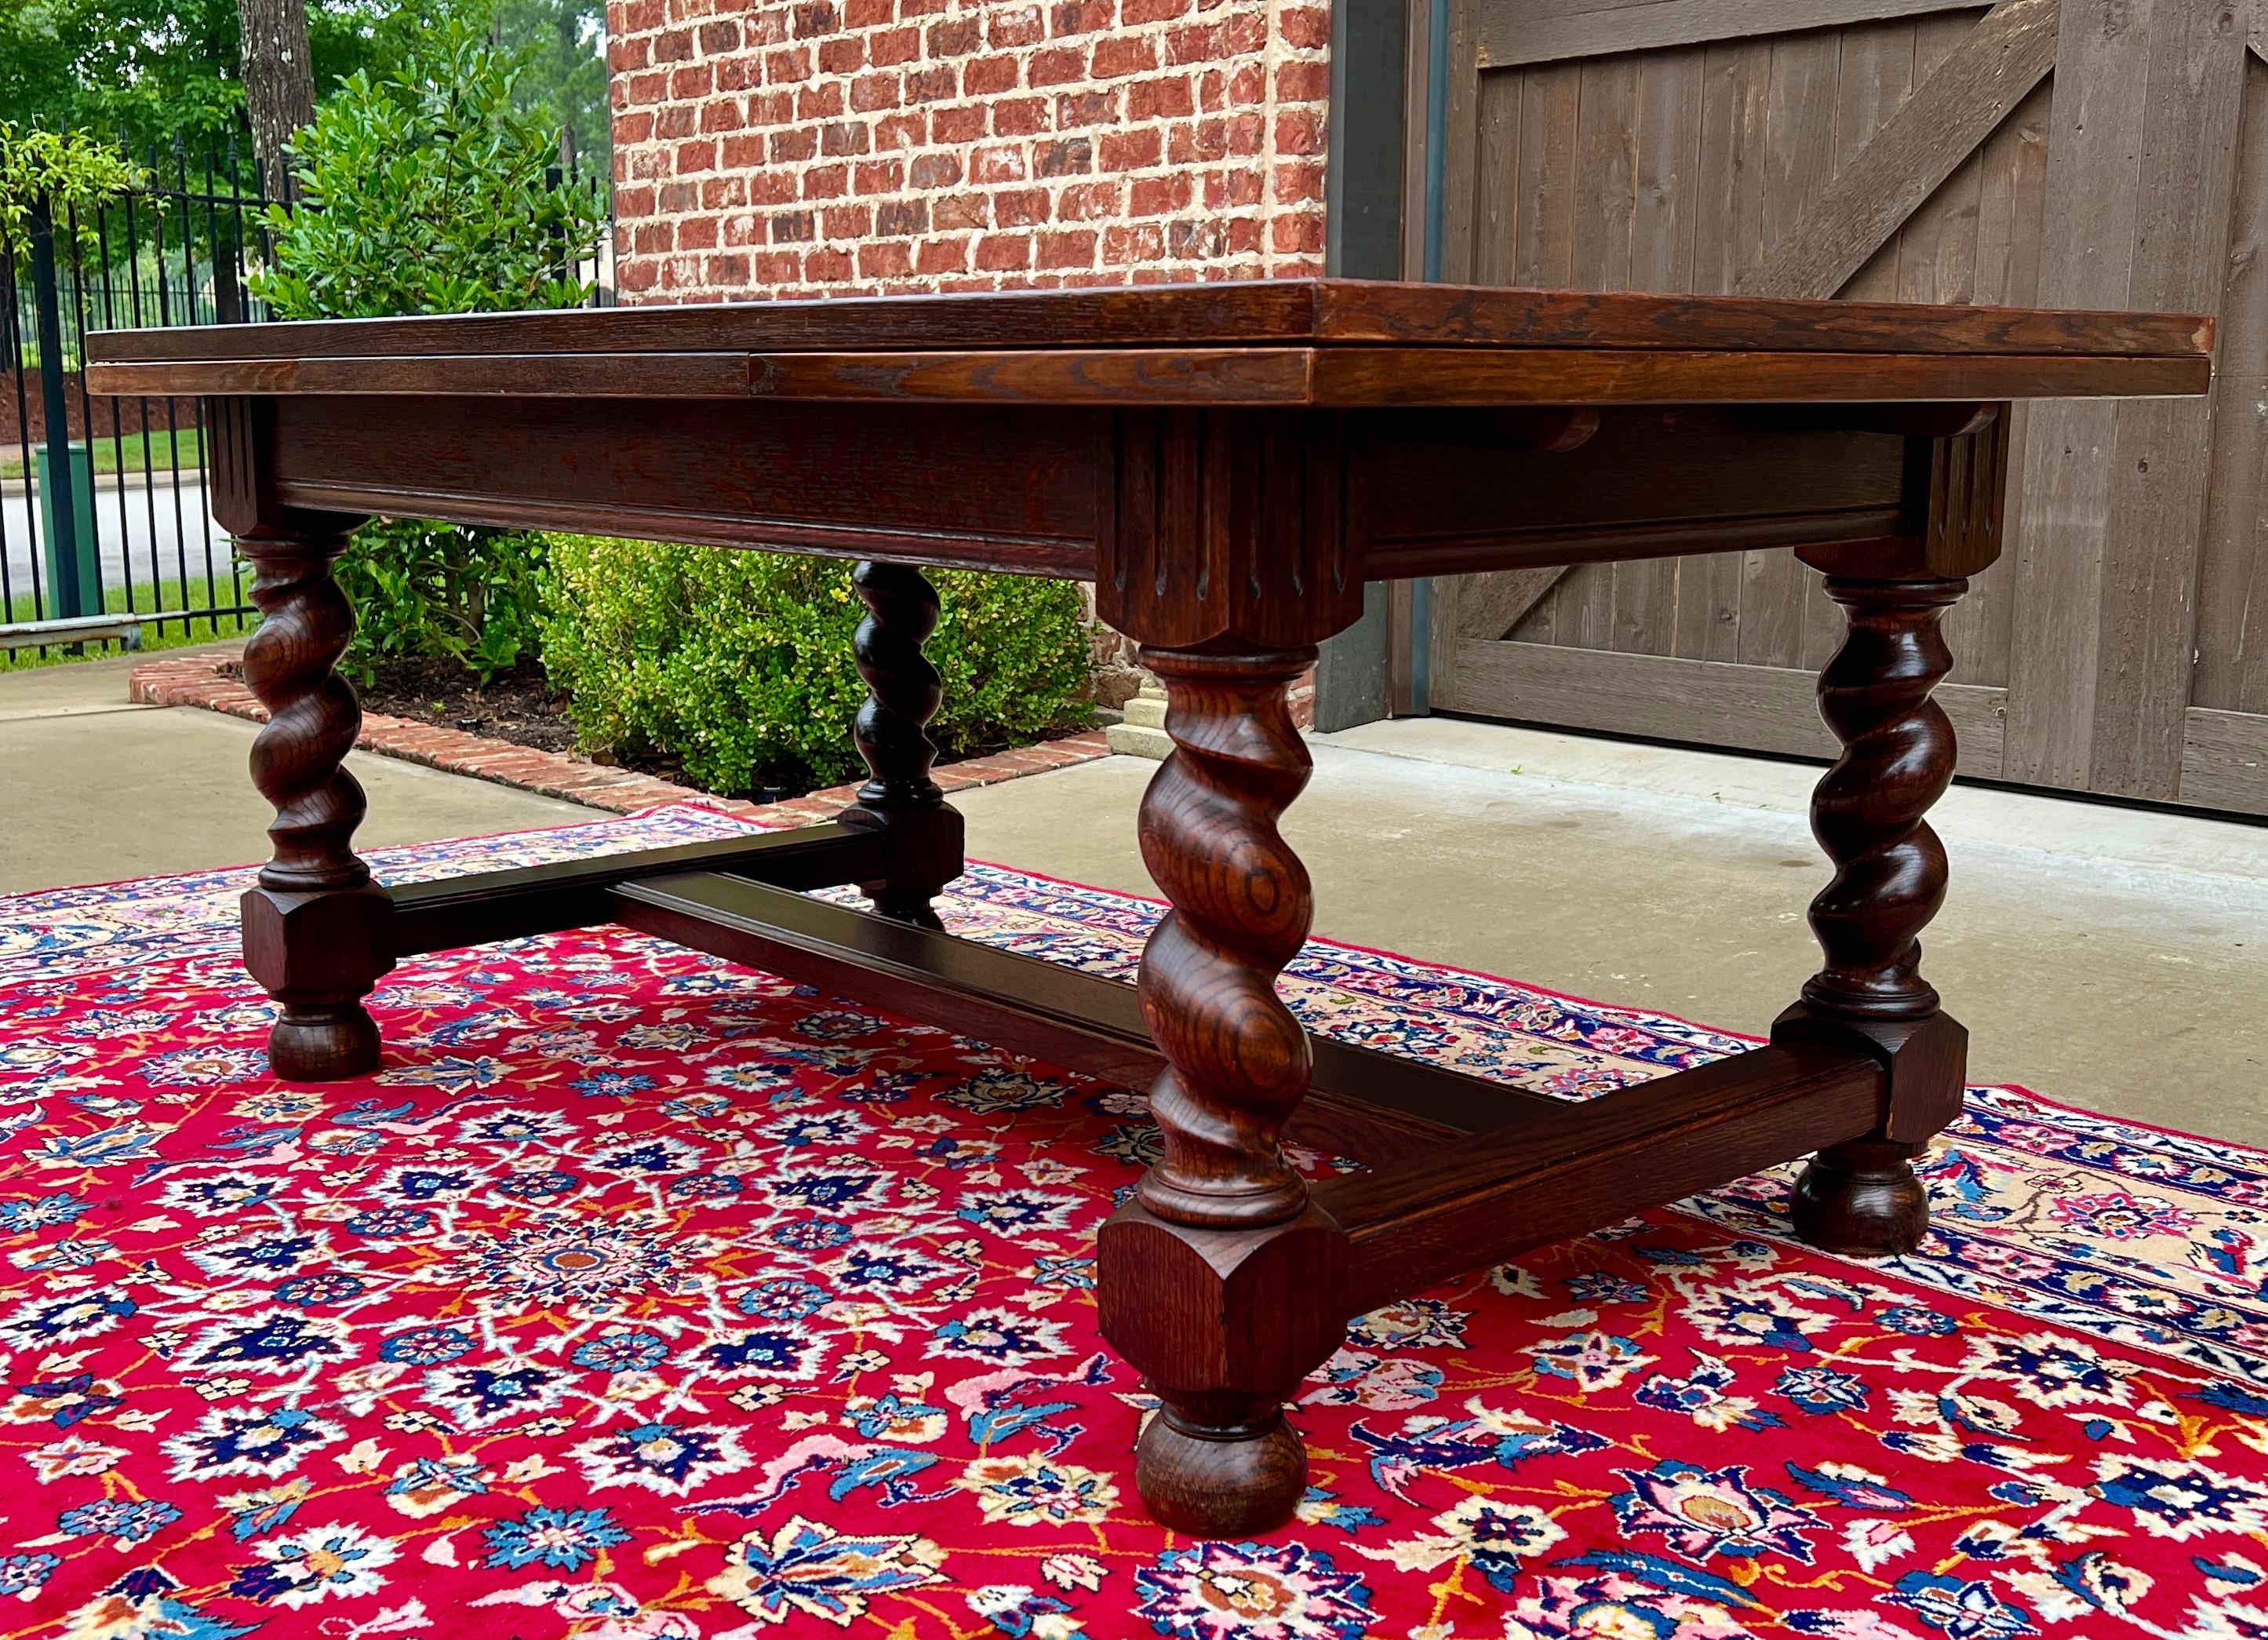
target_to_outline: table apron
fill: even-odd
[[[2006,417],[1947,436],[1890,408],[1835,406],[1638,406],[1447,409],[1155,408],[320,395],[211,402],[216,428],[252,427],[263,484],[222,479],[216,511],[239,531],[280,507],[304,514],[410,516],[501,528],[545,528],[1087,580],[1248,533],[1258,585],[1301,531],[1270,522],[1288,499],[1265,474],[1240,478],[1234,463],[1305,462],[1300,506],[1337,509],[1332,573],[1370,580],[1776,548],[1861,550],[1997,524]],[[1127,486],[1154,469],[1138,454],[1162,440],[1202,454],[1182,488],[1130,500]],[[1948,486],[1948,451],[1986,451],[1963,460],[1960,483]]]

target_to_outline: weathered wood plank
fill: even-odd
[[[1575,218],[1580,199],[1578,174],[1582,67],[1571,62],[1519,70],[1522,88],[1516,148],[1518,206],[1511,276],[1507,282],[1525,286],[1575,287]],[[1558,587],[1571,570],[1564,566],[1532,582],[1515,582],[1513,591],[1532,591],[1526,609],[1499,629],[1498,635],[1529,628],[1543,633],[1546,641],[1557,631]],[[1471,583],[1462,609],[1491,602],[1486,579]]]
[[[1837,100],[1833,112],[1832,150],[1835,173],[1839,177],[1857,161],[1877,134],[1911,95],[1916,78],[1916,22],[1904,19],[1845,29],[1840,37]],[[1844,611],[1825,595],[1822,577],[1807,575],[1802,618],[1802,665],[1815,673],[1841,644],[1846,625]],[[1845,287],[1845,295],[1890,300],[1898,297],[1899,236],[1895,235]]]
[[[1896,298],[1909,301],[1974,299],[1984,165],[1981,148],[1963,159],[1897,231]],[[1914,76],[1918,85],[1926,85],[1981,26],[1956,16],[1921,18],[1915,23]],[[1974,596],[1963,596],[1946,614],[1943,631],[1947,644],[1958,657],[1977,648],[1975,625],[1984,608]],[[1838,624],[1822,609],[1812,633],[1824,646],[1828,635]]]
[[[1594,291],[1619,291],[1631,289],[1639,140],[1638,65],[1626,57],[1580,65],[1574,125],[1573,174],[1580,184],[1571,188],[1571,270],[1576,288]]]
[[[1557,638],[1558,587],[1571,570],[1564,567],[1525,618],[1507,632],[1505,636],[1538,643],[1552,643]]]
[[[1521,101],[1517,171],[1518,209],[1513,264],[1513,283],[1530,288],[1565,288],[1573,284],[1574,215],[1579,197],[1577,169],[1578,119],[1581,79],[1580,65],[1551,66],[1525,73]]]
[[[2183,714],[2189,701],[2196,639],[2195,599],[2211,462],[2214,399],[2174,403],[2120,404],[2110,508],[2103,539],[2099,669],[2090,761],[2090,790],[2162,800],[2176,796],[2182,774]],[[2152,32],[2146,135],[2139,180],[2140,202],[2128,300],[2145,306],[2208,308],[2223,296],[2235,182],[2235,157],[2247,52],[2233,17],[2220,6],[2158,2]]]
[[[1837,744],[1819,718],[1812,675],[1793,669],[1696,661],[1518,642],[1466,640],[1458,641],[1436,656],[1435,705],[1442,709],[1707,744],[1734,746],[1826,759],[1837,755]],[[1955,726],[1964,772],[1996,773],[2000,763],[2002,690],[1942,684],[1934,695]]]
[[[1763,268],[1771,268],[1781,244],[1800,231],[1815,202],[1831,184],[1835,158],[1833,145],[1820,139],[1832,126],[1837,97],[1840,41],[1824,33],[1777,38],[1772,44],[1771,79],[1765,107],[1765,170],[1762,220]],[[1803,661],[1804,607],[1814,575],[1786,551],[1767,550],[1743,554],[1741,568],[1737,661],[1753,664],[1797,666]],[[1743,288],[1758,276],[1753,270],[1742,280]]]
[[[1638,66],[1634,57],[1622,57],[1582,63],[1577,127],[1577,174],[1580,181],[1573,218],[1572,283],[1580,288],[1604,291],[1631,288],[1639,134]],[[1614,646],[1615,576],[1612,567],[1600,567],[1572,575],[1562,582],[1557,595],[1572,609],[1580,641],[1600,648]]]
[[[1682,291],[1691,288],[1697,225],[1692,197],[1698,174],[1704,54],[1698,48],[1650,55],[1639,64],[1638,152],[1628,284],[1636,290]],[[1675,648],[1679,564],[1676,560],[1647,560],[1618,565],[1613,568],[1613,646],[1646,653],[1669,654]]]
[[[1455,631],[1457,637],[1489,640],[1507,637],[1537,605],[1566,573],[1566,566],[1550,566],[1483,575],[1454,578],[1459,588],[1455,607]]]
[[[1831,295],[1842,286],[2055,66],[2059,0],[2004,0],[1930,78],[1926,78],[1862,154],[1844,169],[1793,233],[1776,244],[1768,258],[1739,288],[1753,293]]]
[[[1428,597],[1429,618],[1423,632],[1413,629],[1413,643],[1423,642],[1426,650],[1427,708],[1432,711],[1446,704],[1441,698],[1445,680],[1456,657],[1470,640],[1461,632],[1462,599],[1484,579],[1477,576],[1436,576],[1431,580]]]
[[[1469,279],[1477,284],[1498,285],[1513,284],[1520,200],[1519,190],[1520,122],[1526,78],[1516,71],[1482,76],[1476,91],[1479,128],[1475,150],[1476,163]]]
[[[2192,705],[2235,712],[2268,713],[2268,61],[2251,56],[2239,146],[2239,179],[2222,307],[2226,319],[2217,366],[2213,464],[2199,576],[2198,662],[2190,693]]]
[[[1848,168],[1911,93],[1915,81],[1914,52],[1916,25],[1911,18],[1849,28],[1842,34],[1835,145],[1837,174]],[[1897,286],[1898,236],[1895,234],[1843,285],[1840,294],[1847,299],[1895,300]]]
[[[1842,27],[1851,24],[1976,8],[1980,0],[1634,0],[1630,4],[1602,4],[1594,0],[1556,5],[1546,0],[1488,0],[1480,8],[1476,32],[1482,67],[1503,67],[1750,38],[1775,33]]]
[[[1769,43],[1743,42],[1709,47],[1704,61],[1692,288],[1704,293],[1731,291],[1763,255],[1764,108],[1771,69]],[[1712,557],[1680,564],[1674,653],[1694,659],[1731,661],[1737,653],[1741,565],[1736,556]]]
[[[2053,99],[2052,80],[2036,89],[1988,139],[1981,151],[1976,272],[1973,300],[1999,305],[2025,306],[2037,299],[2043,209],[2045,196],[2049,130]]]
[[[1683,292],[1692,290],[1695,243],[1699,226],[1697,208],[1705,55],[1694,48],[1648,56],[1638,66],[1638,140],[1628,287],[1638,292]]]
[[[2034,300],[2037,289],[2049,120],[2052,99],[2052,81],[2043,85],[1997,130],[1980,153],[1976,293],[1982,301],[2020,303]],[[1948,615],[1945,629],[1956,661],[1948,681],[2005,686],[2008,677],[2015,580],[2004,537],[2004,558],[1972,580],[1970,592]],[[2004,521],[2011,528],[2021,510],[2023,475],[2020,462],[2010,462]],[[2012,408],[2011,450],[2021,454],[2032,406],[2020,403]]]
[[[2268,715],[2191,707],[2184,712],[2180,797],[2185,803],[2244,813],[2268,814]]]
[[[1477,248],[1477,108],[1482,77],[1476,68],[1476,45],[1473,32],[1480,0],[1447,0],[1449,35],[1447,50],[1445,190],[1443,203],[1441,277],[1472,282],[1474,260]]]
[[[1533,643],[1580,642],[1580,593],[1569,594],[1566,590],[1570,580],[1580,572],[1580,566],[1566,566],[1528,614],[1504,636]]]
[[[1965,156],[1921,203],[1899,230],[1900,248],[1897,299],[1911,302],[1970,301],[1974,299],[1977,218],[1981,197],[1982,164],[1980,149]],[[1924,19],[1915,25],[1915,77],[1926,86],[1981,26],[1951,17]]]
[[[1733,292],[1763,255],[1766,100],[1771,83],[1771,49],[1768,42],[1742,41],[1710,47],[1704,58],[1702,128],[1697,151],[1697,224],[1692,288],[1703,295]]]
[[[2021,505],[2013,533],[2015,601],[2009,683],[2007,778],[2021,781],[2084,787],[2088,779],[2098,669],[2103,537],[2109,519],[2117,431],[2117,408],[2106,403],[2036,405],[2027,421]],[[2135,94],[2135,65],[2146,62],[2154,7],[2149,3],[2107,7],[2085,0],[2087,25],[2059,31],[2043,220],[2040,300],[2107,308],[2124,307],[2132,287],[2132,261],[2140,207],[2139,153],[2145,137],[2145,100]]]

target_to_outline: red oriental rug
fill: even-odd
[[[2268,1635],[2267,1155],[2080,1113],[1992,1087],[1927,1164],[1939,1229],[1920,1256],[1871,1267],[1808,1252],[1784,1234],[1785,1173],[1770,1173],[1367,1315],[1300,1397],[1314,1483],[1297,1525],[1257,1542],[1189,1542],[1152,1526],[1132,1497],[1130,1452],[1145,1399],[1094,1330],[1090,1237],[1152,1144],[1138,1097],[615,929],[419,959],[375,996],[388,1053],[376,1077],[314,1089],[277,1085],[259,1053],[268,1008],[237,965],[232,872],[21,897],[0,906],[0,1633],[46,1636],[919,1636],[1678,1640]],[[1316,943],[1286,980],[1314,1029],[1580,1098],[1736,1048],[1737,1038],[1432,965]],[[944,911],[962,934],[1056,961],[1128,975],[1154,907],[1098,891],[978,868]],[[722,836],[735,822],[683,807],[566,830],[386,853],[389,880]]]

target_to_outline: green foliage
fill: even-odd
[[[514,105],[518,60],[463,19],[444,19],[389,76],[353,75],[320,107],[297,144],[298,196],[291,210],[270,209],[275,264],[252,282],[280,318],[372,316],[574,306],[589,295],[574,263],[591,254],[606,220],[602,201],[590,185],[550,187],[544,174],[557,149],[557,129]],[[358,607],[358,628],[347,667],[366,680],[376,664],[392,656],[451,656],[484,678],[512,667],[535,639],[544,541],[536,535],[387,520],[364,528],[340,567],[340,580]]]
[[[217,187],[258,190],[240,80],[240,23],[238,0],[0,0],[0,111],[21,128],[114,135],[133,157],[158,154],[156,167],[170,174],[176,145],[186,153],[188,171],[200,179],[209,155],[216,161]],[[515,65],[513,106],[549,124],[571,129],[584,174],[604,177],[610,166],[602,4],[595,0],[324,0],[307,8],[313,78],[319,105],[357,73],[383,80],[418,54],[426,34],[452,19],[497,40]],[[235,174],[228,171],[226,151],[232,138],[237,145]]]
[[[183,144],[194,159],[225,147],[232,133],[245,137],[238,0],[0,0],[0,107],[21,123],[55,130],[81,129],[118,134],[135,152]],[[343,74],[397,61],[414,19],[446,0],[398,6],[394,0],[327,0],[307,8],[313,71],[319,96]]]
[[[605,8],[603,0],[494,0],[493,31],[500,44],[517,54],[522,67],[515,96],[520,108],[543,110],[550,122],[565,129],[585,174],[602,176],[611,174],[610,105],[604,45]]]
[[[181,141],[198,150],[225,141],[229,129],[241,126],[242,92],[238,82],[239,27],[236,0],[0,0],[0,106],[26,123],[50,129],[120,132],[136,147]],[[311,29],[323,13],[311,10]]]
[[[238,0],[0,0],[0,107],[18,123],[49,129],[117,133],[133,152],[183,145],[195,161],[239,138],[250,181],[248,135],[244,116]],[[604,13],[595,0],[327,0],[307,7],[313,77],[319,103],[343,79],[360,72],[381,78],[403,63],[425,33],[446,18],[490,33],[525,65],[517,92],[522,108],[546,107],[552,122],[573,128],[579,152],[602,162],[607,151],[605,71],[599,38]]]
[[[401,68],[379,78],[360,71],[342,83],[297,141],[294,206],[269,208],[275,266],[254,277],[254,288],[281,318],[351,317],[573,307],[591,294],[575,263],[591,255],[606,225],[606,207],[594,184],[545,181],[558,150],[557,126],[514,105],[519,65],[474,26],[450,18],[421,41]]]
[[[73,212],[83,220],[82,233],[92,240],[92,220],[103,202],[138,183],[139,174],[114,145],[77,134],[62,135],[42,130],[18,131],[13,124],[0,120],[0,232],[14,247],[19,262],[29,257],[29,214],[37,201],[48,201],[58,233]]]
[[[397,657],[449,657],[484,679],[510,669],[537,646],[547,539],[541,535],[408,520],[380,520],[363,527],[337,567],[337,580],[357,610],[357,636],[342,666],[351,676],[367,684],[380,663]]]
[[[568,692],[579,737],[586,748],[652,752],[679,757],[693,781],[727,795],[806,775],[821,784],[853,777],[861,770],[849,729],[866,691],[853,666],[851,636],[865,610],[850,587],[848,565],[838,561],[703,547],[556,536],[552,542],[542,656],[552,681]],[[1078,590],[1070,583],[939,571],[941,623],[924,650],[943,677],[943,701],[931,733],[945,748],[961,751],[1032,738],[1064,720],[1087,679],[1088,647]]]

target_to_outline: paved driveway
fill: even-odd
[[[122,482],[99,477],[94,496],[95,521],[105,587],[135,585],[187,580],[202,588],[210,570],[224,606],[233,603],[230,579],[232,553],[228,536],[210,516],[205,489],[195,472],[183,473],[178,492],[169,474],[160,474],[155,485],[145,484],[138,473]],[[0,484],[0,542],[4,542],[7,591],[20,598],[32,591],[37,504],[20,482]],[[45,561],[39,565],[40,585],[46,586]]]

